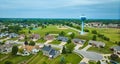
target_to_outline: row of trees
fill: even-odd
[[[92,34],[96,34],[94,35],[93,36],[92,40],[96,40],[97,37],[98,35],[98,37],[104,39],[102,40],[110,41],[110,38],[107,37],[102,34],[99,34],[96,30],[92,30]],[[96,36],[96,35],[97,35],[97,36]]]

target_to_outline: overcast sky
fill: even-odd
[[[83,14],[87,16],[87,18],[96,19],[120,19],[120,0],[0,0],[0,18],[78,18]]]

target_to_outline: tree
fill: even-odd
[[[31,34],[31,33],[30,29],[28,33]]]
[[[89,32],[89,30],[88,29],[84,29],[85,32]]]
[[[29,30],[32,30],[33,28],[34,27],[29,27]]]
[[[23,43],[26,45],[28,45],[28,41],[27,40]]]
[[[66,50],[64,46],[63,45],[62,54],[66,54]]]
[[[101,64],[100,60],[99,62],[98,60],[97,64]]]
[[[113,60],[115,60],[119,58],[118,55],[114,54],[111,54],[110,58]]]
[[[5,61],[5,63],[3,64],[14,64],[10,61]]]
[[[96,30],[92,30],[93,35],[94,34],[97,34],[97,31]]]
[[[120,45],[120,40],[118,43],[119,47]]]
[[[68,44],[71,43],[71,39],[70,38],[67,42]]]
[[[47,64],[45,61],[41,64]]]
[[[67,52],[70,53],[74,50],[75,45],[73,43],[71,43],[67,45],[66,44]]]
[[[60,62],[60,64],[65,64],[65,58],[63,57],[61,57]]]
[[[28,39],[26,35],[25,36],[25,40],[27,40]]]
[[[96,40],[96,35],[93,35],[92,40]]]
[[[35,42],[34,41],[30,41],[29,45],[34,46],[35,44]]]
[[[65,34],[64,30],[63,32],[62,30],[59,34],[60,36],[64,36]]]
[[[16,45],[12,47],[12,55],[16,55],[18,51],[18,45],[17,47]]]
[[[75,36],[75,35],[73,32],[70,36],[72,40]]]

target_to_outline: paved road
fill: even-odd
[[[90,60],[95,60],[96,61],[104,59],[103,58],[103,56],[102,55],[95,52],[85,51],[79,50],[75,50],[73,51],[83,56],[84,57],[89,59]]]

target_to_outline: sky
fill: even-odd
[[[0,0],[0,18],[80,18],[80,16],[84,14],[88,19],[120,19],[120,0]]]

